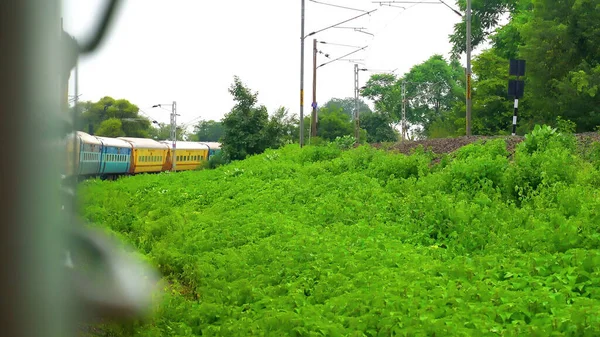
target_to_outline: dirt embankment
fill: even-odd
[[[507,149],[509,153],[513,153],[516,145],[524,140],[524,137],[520,136],[462,136],[464,137],[450,138],[428,139],[424,140],[399,142],[391,145],[384,145],[380,143],[372,144],[373,147],[386,149],[390,151],[406,154],[410,154],[413,150],[422,145],[426,151],[431,151],[436,154],[446,154],[451,153],[466,145],[479,141],[484,141],[501,138],[505,138],[507,145]],[[587,133],[575,134],[580,144],[584,144],[588,142],[600,142],[600,133],[589,132]]]

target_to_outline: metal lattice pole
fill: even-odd
[[[360,132],[359,119],[359,76],[358,78],[359,71],[358,64],[355,64],[354,71],[354,86],[355,106],[354,110],[355,128],[355,135],[356,143],[359,143]]]
[[[174,100],[172,105],[171,122],[171,131],[170,135],[172,140],[172,171],[175,172],[176,170],[176,140],[177,136],[176,127],[176,103]]]

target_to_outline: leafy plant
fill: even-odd
[[[355,144],[356,140],[357,139],[353,136],[347,135],[345,136],[339,137],[341,136],[336,137],[334,141],[333,142],[337,147],[343,150],[345,150],[349,149]]]
[[[103,331],[110,336],[250,336],[255,335],[308,336],[599,336],[600,318],[596,315],[600,294],[600,171],[551,128],[539,127],[516,150],[514,160],[508,158],[504,139],[468,145],[432,167],[433,155],[421,148],[408,157],[364,146],[343,151],[338,144],[299,147],[290,145],[210,170],[154,175],[140,175],[114,182],[91,180],[81,184],[82,216],[131,243],[164,274],[164,293],[151,320],[130,325],[103,325]]]

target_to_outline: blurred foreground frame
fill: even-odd
[[[2,0],[0,4],[0,76],[2,83],[0,94],[1,129],[0,136],[4,144],[1,148],[0,185],[2,196],[0,204],[0,264],[2,271],[0,290],[2,326],[2,336],[76,336],[78,325],[97,319],[142,319],[149,312],[159,277],[155,271],[134,257],[104,233],[87,228],[75,215],[74,187],[64,186],[61,177],[65,169],[66,155],[65,139],[74,131],[74,116],[69,116],[64,101],[69,78],[64,77],[75,67],[79,52],[90,53],[98,48],[117,9],[119,1],[107,0],[105,11],[92,20],[99,22],[91,39],[74,50],[65,47],[61,22],[62,0]]]

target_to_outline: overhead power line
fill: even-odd
[[[439,1],[454,12],[458,15],[462,17],[463,15],[463,14],[453,8],[446,3],[442,0],[439,0]]]
[[[318,41],[319,43],[324,44],[335,46],[345,47],[354,48],[361,48],[360,46],[356,46],[341,44],[333,43],[322,41]]]
[[[356,53],[367,48],[369,46],[365,46],[361,48],[335,59],[320,65],[316,68],[318,68],[322,67],[328,64],[342,59],[348,56]]]
[[[388,4],[440,4],[439,2],[425,1],[374,1],[371,3]]]
[[[393,4],[380,3],[380,6],[384,6],[393,7],[397,8],[406,9],[406,7],[393,5]]]
[[[375,35],[371,33],[365,31],[366,28],[360,27],[335,27],[333,28],[344,29],[351,29],[357,32],[363,33],[366,34],[373,36]]]
[[[326,30],[331,28],[335,28],[335,27],[347,22],[354,20],[363,16],[368,15],[376,11],[377,11],[377,9],[373,9],[375,10],[372,10],[357,16],[341,22],[313,32],[309,33],[306,37],[314,35],[318,33]]]
[[[322,2],[314,0],[308,0],[310,1],[319,4],[335,7],[345,9],[362,12],[366,12],[368,11],[364,10],[338,5],[327,3]]]

